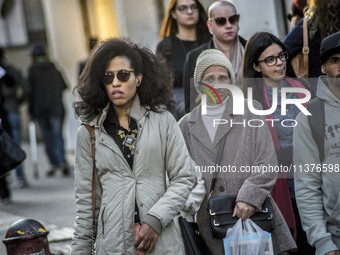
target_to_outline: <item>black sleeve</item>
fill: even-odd
[[[164,50],[163,44],[163,40],[159,42],[156,48],[156,54],[159,54],[163,52]]]

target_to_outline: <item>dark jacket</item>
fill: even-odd
[[[3,102],[3,109],[8,113],[14,112],[18,113],[19,109],[19,105],[27,99],[28,93],[28,86],[26,81],[23,77],[20,71],[16,68],[2,61],[0,64],[6,71],[6,75],[1,79],[0,84],[0,88]]]
[[[318,31],[313,38],[308,37],[308,43],[310,51],[309,54],[309,77],[316,78],[322,75],[321,69],[320,56],[321,37]],[[286,46],[291,58],[295,57],[298,53],[302,51],[303,45],[303,18],[294,28],[292,31],[290,31],[283,41],[284,45]]]
[[[173,71],[174,77],[174,88],[182,88],[183,86],[182,81],[183,83],[183,68],[186,56],[188,52],[198,47],[199,45],[197,41],[185,41],[181,40],[174,35],[170,35],[158,43],[157,47],[156,52],[163,55],[166,59],[171,67]]]
[[[53,63],[49,61],[40,62],[34,63],[30,66],[29,70],[29,74],[28,78],[31,91],[29,101],[29,110],[32,118],[37,118],[47,116],[53,116],[59,118],[64,116],[64,109],[62,101],[62,94],[63,90],[67,87],[65,82],[60,72],[58,71]]]
[[[196,61],[201,52],[208,49],[215,49],[214,45],[213,38],[206,43],[199,47],[191,51],[187,54],[186,59],[184,64],[183,77],[183,81],[185,100],[185,109],[186,113],[190,112],[197,104],[196,105],[195,101],[197,97],[197,93],[195,87],[193,83],[193,77],[196,64]],[[247,42],[247,41],[239,35],[239,39],[244,48]]]

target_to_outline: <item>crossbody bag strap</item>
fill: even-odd
[[[94,127],[92,127],[86,124],[84,124],[90,134],[91,146],[92,156],[93,162],[92,181],[92,227],[91,246],[91,255],[95,255],[95,241],[96,237],[95,218],[95,203],[96,199],[95,198],[96,186],[95,173],[96,169],[95,164],[95,136]]]
[[[95,163],[95,135],[94,128],[86,124],[84,124],[90,134],[92,155],[93,163],[92,180],[92,209],[93,221],[95,217],[95,192],[96,188],[95,171],[96,170]]]
[[[303,55],[303,59],[304,65],[303,63],[304,68],[304,72],[303,77],[308,78],[309,76],[309,54],[310,50],[308,44],[308,33],[307,20],[308,19],[304,18],[303,23],[303,46],[302,51]]]
[[[216,160],[216,165],[220,165],[223,152],[225,146],[226,138],[226,134],[222,139],[220,143],[218,152]],[[209,196],[208,198],[210,198],[213,192],[216,180],[217,175],[217,171],[215,171],[213,175],[212,181],[211,182]]]

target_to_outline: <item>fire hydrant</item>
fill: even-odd
[[[52,255],[50,251],[47,237],[48,233],[49,233],[41,223],[33,219],[22,219],[13,223],[7,231],[5,239],[3,241],[6,247],[7,251],[7,255]]]

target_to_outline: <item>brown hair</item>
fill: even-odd
[[[167,11],[162,23],[162,26],[160,32],[160,38],[163,39],[171,35],[177,34],[178,30],[178,28],[176,20],[172,17],[171,12],[176,10],[177,4],[177,0],[171,0]],[[199,13],[199,20],[197,24],[196,25],[196,32],[198,44],[200,45],[205,42],[210,38],[210,34],[206,23],[208,18],[203,6],[202,5],[198,0],[194,0],[198,7]]]
[[[316,33],[316,32],[320,32],[321,38],[322,39],[329,35],[339,31],[340,29],[340,21],[339,17],[340,9],[340,0],[309,0],[309,8],[305,11],[305,16],[308,20],[310,37],[312,38]]]

